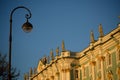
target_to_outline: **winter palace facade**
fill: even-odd
[[[59,48],[56,49],[56,56],[52,56],[54,55],[52,50],[51,49],[50,56],[51,57],[43,57],[39,62],[36,71],[30,71],[29,77],[25,75],[24,79],[27,80],[28,78],[31,80],[120,80],[120,24],[118,24],[116,28],[107,34],[105,36],[102,29],[102,25],[100,23],[99,28],[99,36],[98,40],[95,40],[94,38],[94,34],[92,31],[90,34],[90,45],[80,52],[72,52],[65,49],[65,45],[63,40],[62,43],[62,50],[63,51],[59,52]]]

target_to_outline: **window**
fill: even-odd
[[[118,46],[116,51],[116,55],[117,61],[120,61],[120,46]]]
[[[74,80],[74,70],[72,68],[70,71],[70,76],[71,80]]]
[[[107,61],[107,66],[111,66],[112,64],[112,54],[108,53],[107,56],[107,60],[106,63]]]
[[[75,70],[75,79],[78,79],[78,70]]]
[[[111,65],[112,61],[111,60],[111,54],[108,54],[108,65]]]

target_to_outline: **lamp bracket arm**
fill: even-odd
[[[25,17],[27,20],[31,18],[32,15],[29,9],[23,6],[19,6],[15,8],[14,8],[11,13],[10,16],[10,22],[12,22],[12,16],[15,11],[16,10],[20,8],[22,8],[28,11],[29,13],[30,14],[26,14]]]

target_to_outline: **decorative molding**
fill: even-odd
[[[68,68],[64,70],[66,71],[64,72],[70,72],[70,68]]]
[[[105,57],[103,56],[99,56],[99,60],[101,61],[105,61]]]
[[[90,64],[91,65],[95,66],[96,65],[96,61],[91,61]]]

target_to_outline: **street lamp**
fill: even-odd
[[[30,32],[32,29],[33,28],[32,24],[27,20],[30,19],[32,14],[31,13],[29,9],[23,6],[19,6],[15,8],[14,8],[11,13],[10,16],[10,27],[9,40],[9,63],[8,76],[8,80],[11,80],[11,59],[12,45],[12,16],[15,10],[16,10],[21,8],[26,10],[30,13],[28,14],[26,14],[25,17],[27,21],[24,23],[22,27],[23,31],[28,32]]]

